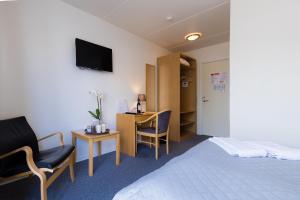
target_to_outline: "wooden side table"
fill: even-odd
[[[93,145],[94,143],[98,143],[98,153],[100,157],[101,155],[101,142],[107,140],[114,139],[116,143],[116,165],[119,165],[120,163],[120,135],[119,131],[110,131],[110,133],[109,134],[95,135],[91,135],[85,134],[85,132],[84,130],[81,130],[77,131],[72,131],[72,143],[76,148],[76,144],[77,138],[80,139],[87,141],[89,145],[89,155],[88,172],[89,176],[93,176],[93,159],[94,155],[93,150],[94,150]],[[76,159],[76,152],[75,154],[75,161]]]

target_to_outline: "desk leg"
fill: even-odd
[[[88,169],[89,176],[93,176],[93,141],[91,140],[88,141],[89,145],[89,165],[88,163],[89,167],[88,165],[89,171]]]
[[[98,144],[98,153],[99,159],[101,157],[102,153],[102,148],[101,141],[99,141]]]
[[[75,148],[74,153],[74,158],[73,156],[74,162],[75,164],[77,158],[76,156],[78,156],[76,154],[77,148],[76,147],[77,141],[77,137],[72,134],[72,144]]]
[[[119,165],[120,163],[120,134],[117,134],[116,137],[116,165]]]

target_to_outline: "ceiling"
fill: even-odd
[[[171,51],[187,51],[227,41],[229,41],[230,17],[230,4],[229,0],[83,0],[61,0],[84,11],[101,18],[109,22],[130,32],[153,42]],[[202,32],[203,36],[199,39],[195,41],[187,41],[183,38],[189,32]],[[167,20],[168,16],[172,19]]]

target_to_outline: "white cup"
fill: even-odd
[[[102,133],[106,132],[106,126],[104,122],[102,125],[101,123],[101,131]]]
[[[101,127],[103,126],[100,125],[96,125],[96,133],[101,133]]]

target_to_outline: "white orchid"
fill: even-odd
[[[96,96],[97,100],[97,110],[96,108],[95,112],[90,111],[88,112],[92,115],[91,116],[100,121],[101,121],[102,117],[102,105],[103,93],[99,90],[94,90],[96,89],[89,91],[89,95],[90,94],[94,96]]]
[[[96,90],[94,89],[90,91],[89,90],[89,94],[94,95],[92,96],[100,97],[98,98],[103,99],[103,92],[99,91],[101,90]]]
[[[91,95],[97,96],[97,94],[96,90],[90,90],[89,93]]]

